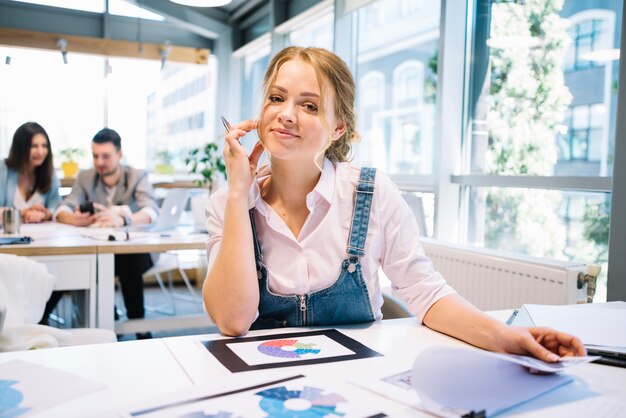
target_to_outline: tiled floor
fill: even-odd
[[[146,310],[146,318],[151,319],[151,318],[176,317],[172,315],[165,314],[159,311],[170,309],[167,298],[156,284],[144,287],[144,295]],[[173,299],[176,311],[176,315],[182,315],[203,314],[203,308],[201,303],[194,302],[190,300],[191,295],[184,285],[174,287],[174,294],[183,296],[182,298],[174,297]],[[218,332],[217,327],[208,327],[206,328],[195,328],[152,332],[153,338],[159,338],[176,336],[202,334]],[[137,337],[133,334],[125,334],[117,337],[119,341],[125,341],[132,340]],[[123,300],[119,289],[116,293],[116,305],[118,308],[123,307]],[[196,294],[200,297],[200,289],[197,289]]]
[[[159,312],[160,308],[169,308],[168,300],[159,287],[155,284],[147,284],[144,289],[144,294],[146,310],[146,318],[150,319],[155,318],[175,318],[175,315],[169,315]],[[77,312],[77,309],[73,309],[73,301],[72,296],[68,293],[59,304],[55,312],[67,322],[63,323],[55,323],[50,320],[50,325],[62,328],[68,328],[74,326],[82,326],[80,316]],[[203,314],[202,304],[189,300],[191,295],[184,285],[176,285],[173,292],[184,296],[185,300],[175,297],[174,300],[176,311],[176,315],[182,315]],[[153,338],[211,333],[218,332],[217,327],[207,327],[205,328],[193,328],[163,331],[156,331],[152,333]],[[116,306],[121,313],[123,318],[124,307],[123,298],[118,288],[115,297]],[[117,336],[119,341],[125,341],[137,339],[134,334],[125,334]],[[200,295],[200,289],[197,289],[197,295]],[[74,323],[66,319],[73,318]]]

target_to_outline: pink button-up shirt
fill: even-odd
[[[295,236],[276,212],[261,197],[259,186],[271,172],[270,167],[264,166],[259,172],[258,181],[253,183],[249,195],[249,207],[256,208],[254,215],[256,229],[268,271],[268,281],[271,292],[284,295],[305,294],[327,287],[335,282],[339,275],[342,261],[348,256],[346,250],[353,212],[354,192],[361,169],[348,163],[332,163],[326,159],[318,185],[306,196],[306,203],[309,213],[299,235]],[[430,307],[443,296],[454,293],[426,256],[420,243],[418,226],[414,216],[395,185],[386,174],[377,172],[364,255],[361,260],[363,274],[375,319],[382,319],[381,308],[383,301],[379,280],[379,266],[391,281],[395,294],[406,302],[411,311],[420,322]],[[206,209],[208,234],[207,249],[209,270],[219,250],[223,232],[223,224],[227,193],[224,187],[212,195]]]

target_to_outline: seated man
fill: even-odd
[[[81,171],[78,175],[70,193],[61,203],[55,213],[55,218],[58,222],[80,226],[119,227],[135,224],[147,224],[156,220],[158,213],[158,206],[153,196],[153,191],[146,172],[122,164],[121,138],[116,131],[106,128],[98,132],[91,141],[94,168]],[[149,253],[115,255],[115,273],[119,278],[129,319],[144,318],[143,280],[141,275],[154,264]],[[60,296],[53,295],[46,310],[46,315],[53,309]],[[92,202],[94,211],[90,212],[84,205],[81,212],[81,203]],[[138,338],[146,338],[150,335],[138,334]]]

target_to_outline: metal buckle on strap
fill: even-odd
[[[358,185],[356,185],[355,188],[355,192],[357,193],[374,194],[374,192],[372,191],[363,190],[359,190]]]

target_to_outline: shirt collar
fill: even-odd
[[[335,179],[336,174],[335,165],[329,159],[324,159],[324,162],[320,178],[314,189],[308,194],[306,204],[311,211],[321,199],[331,203],[334,191]],[[267,177],[271,175],[271,166],[265,165],[258,170],[257,179],[253,183],[248,194],[248,205],[249,209],[255,208],[265,215],[266,213],[266,206],[261,197],[260,185],[265,181]]]

